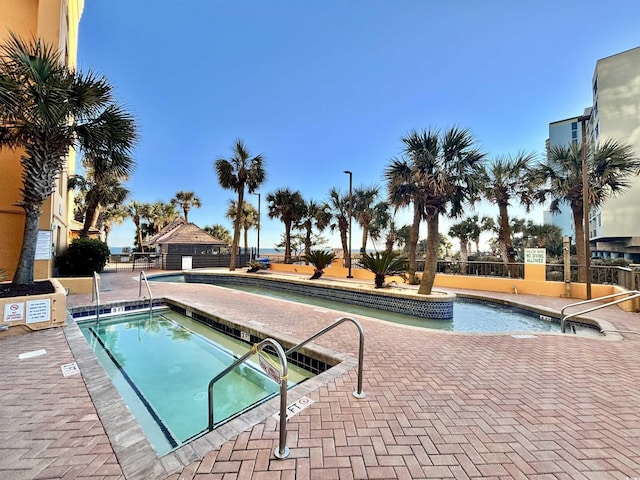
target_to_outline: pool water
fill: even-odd
[[[248,352],[248,345],[213,330],[179,313],[167,309],[155,312],[151,317],[149,312],[101,319],[97,325],[95,321],[78,323],[80,329],[157,452],[162,455],[206,431],[208,427],[208,385],[210,380],[235,361],[234,352],[239,355]],[[214,420],[216,424],[233,418],[238,414],[276,394],[279,390],[279,386],[261,370],[257,363],[245,362],[214,384]],[[290,387],[313,375],[290,364],[288,379]]]
[[[561,333],[560,324],[549,317],[533,313],[516,307],[490,302],[466,299],[458,297],[453,306],[453,319],[447,320],[425,318],[391,312],[308,296],[286,292],[264,287],[225,284],[220,287],[306,304],[379,319],[405,325],[457,332],[480,333],[491,333],[528,332],[541,333],[548,332]],[[184,275],[178,274],[151,276],[149,281],[160,281],[184,283]]]

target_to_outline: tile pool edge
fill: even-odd
[[[163,456],[158,455],[97,358],[86,341],[75,320],[68,312],[67,325],[63,327],[63,331],[98,415],[125,476],[129,480],[156,478],[165,478],[204,456],[208,452],[218,449],[226,442],[256,425],[266,421],[279,410],[280,397],[276,396],[210,432],[182,446]],[[357,359],[353,356],[336,352],[311,344],[307,350],[328,355],[331,351],[335,365],[289,390],[287,396],[288,404],[316,390],[357,367]],[[251,327],[265,337],[270,337],[287,342],[292,339],[286,335],[279,335],[267,328],[258,328],[253,324]],[[170,303],[181,303],[171,299],[158,299]]]

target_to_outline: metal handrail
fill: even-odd
[[[640,291],[634,290],[604,296],[567,305],[561,309],[561,329],[562,333],[566,333],[566,321],[570,318],[587,313],[591,312],[610,306],[632,300],[640,297]],[[590,308],[565,316],[565,309],[600,301],[606,299],[618,297],[625,295],[632,295],[630,296]]]
[[[209,419],[208,431],[214,430],[214,417],[213,384],[230,372],[237,366],[251,356],[259,352],[268,344],[274,348],[277,354],[280,364],[282,370],[279,377],[280,393],[279,445],[274,451],[275,458],[282,459],[288,457],[290,451],[286,445],[286,429],[287,389],[288,363],[282,347],[275,339],[267,338],[253,345],[249,352],[240,357],[232,364],[213,378],[210,382],[208,387],[209,409]]]
[[[365,394],[362,389],[363,377],[363,364],[364,342],[364,330],[358,321],[350,317],[342,317],[334,322],[334,323],[326,327],[299,344],[286,351],[284,355],[288,356],[301,348],[309,342],[329,331],[345,321],[350,321],[354,323],[358,329],[360,334],[359,347],[358,372],[358,379],[357,390],[352,393],[357,398],[364,398]]]
[[[96,299],[96,322],[99,322],[100,298],[98,281],[99,279],[99,275],[95,270],[93,275],[92,292],[92,302]]]
[[[153,298],[152,294],[146,275],[143,270],[142,272],[141,270],[139,277],[139,295],[137,296],[141,296],[142,292],[142,283],[143,279],[147,288],[147,290],[149,294],[150,303],[149,312],[151,315],[153,308]]]

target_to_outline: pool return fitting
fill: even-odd
[[[250,357],[262,351],[267,345],[271,345],[276,352],[281,369],[280,373],[275,368],[267,373],[280,387],[279,444],[274,450],[275,457],[279,459],[287,458],[290,452],[286,444],[286,425],[288,361],[286,356],[297,351],[311,341],[346,321],[350,321],[355,324],[359,332],[358,385],[352,396],[359,398],[364,398],[365,394],[362,388],[363,376],[364,330],[358,321],[349,317],[342,317],[294,347],[285,352],[280,343],[270,337],[253,345],[249,351],[237,359],[229,366],[210,381],[208,388],[209,409],[208,413],[208,431],[214,430],[214,402],[213,387],[216,382],[230,372],[241,363],[245,361]]]

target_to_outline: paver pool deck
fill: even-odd
[[[605,339],[556,334],[537,334],[529,338],[506,334],[468,334],[419,329],[350,314],[365,328],[364,399],[352,396],[358,378],[354,367],[306,394],[315,402],[288,421],[289,458],[277,460],[272,453],[278,444],[277,422],[272,416],[229,436],[218,449],[201,442],[181,455],[181,462],[158,462],[158,469],[147,471],[146,478],[193,479],[540,479],[640,479],[640,334],[623,333]],[[88,389],[86,379],[96,373],[72,353],[72,326],[0,339],[0,479],[117,479],[146,477],[129,474],[135,464],[150,455],[132,444],[129,448],[113,447],[124,440],[107,436],[105,419],[122,406],[109,404],[101,395],[106,386]],[[334,311],[198,284],[153,283],[153,296],[172,298],[225,318],[251,320],[302,341],[342,315]],[[102,274],[101,302],[138,298],[138,272]],[[355,357],[359,346],[354,327],[344,325],[317,339],[316,344]],[[640,331],[640,315],[611,306],[589,315],[607,321],[620,331]],[[558,311],[571,300],[536,296],[486,293],[486,297],[503,298]],[[68,306],[91,304],[91,295],[69,295]],[[64,377],[60,366],[77,361],[81,374]],[[20,360],[18,354],[45,349],[47,354]]]

